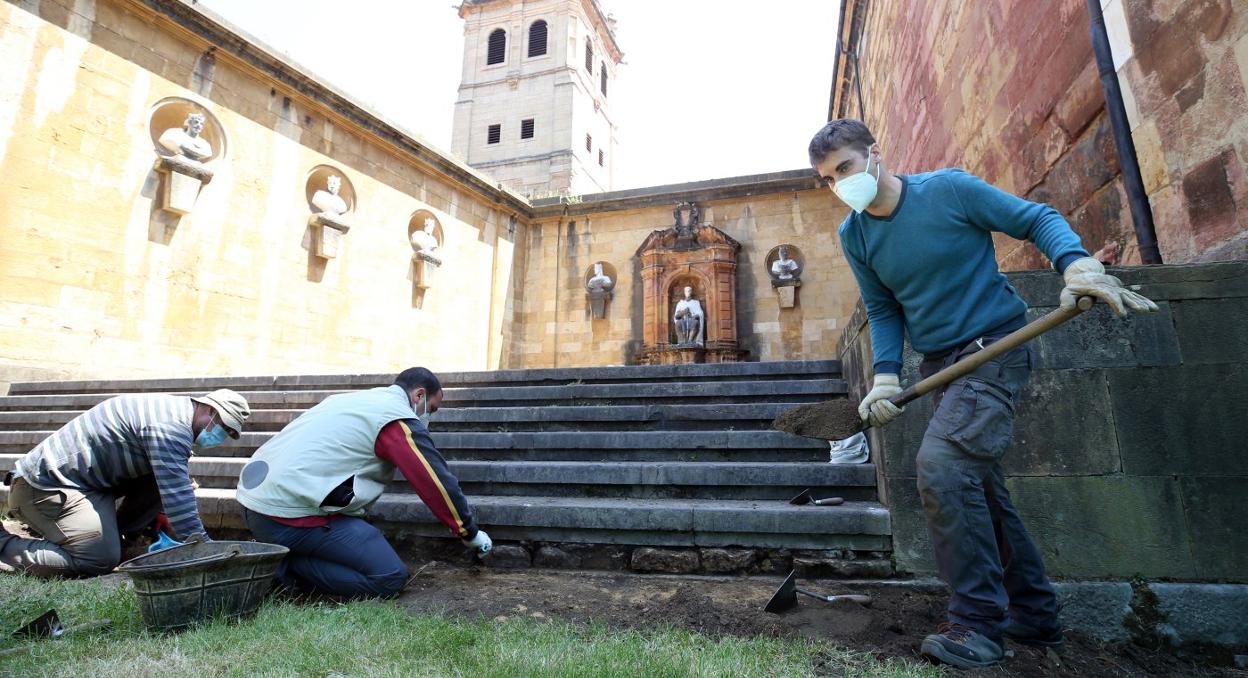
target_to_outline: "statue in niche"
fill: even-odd
[[[602,261],[594,263],[594,275],[590,277],[586,284],[587,290],[591,292],[606,292],[611,290],[614,286],[614,282],[609,276],[604,273]]]
[[[347,212],[348,206],[344,199],[338,195],[341,188],[342,178],[332,174],[327,177],[327,190],[317,190],[312,197],[312,203],[318,209],[320,214],[332,217],[340,217]]]
[[[181,128],[171,128],[162,133],[158,141],[161,147],[173,154],[180,155],[200,163],[212,156],[213,150],[207,140],[200,136],[205,126],[206,116],[201,113],[190,113]]]
[[[410,238],[412,246],[417,254],[425,258],[429,258],[441,262],[441,255],[437,252],[439,245],[434,232],[437,222],[433,217],[427,217],[423,223],[423,228],[413,232]]]
[[[780,245],[778,258],[771,265],[770,272],[773,279],[777,281],[791,281],[797,279],[801,271],[801,266],[794,260],[789,257],[789,249],[787,245]]]
[[[677,341],[678,346],[704,346],[704,335],[705,317],[700,302],[692,296],[693,288],[686,286],[684,290],[684,298],[677,303],[673,317],[676,329]]]

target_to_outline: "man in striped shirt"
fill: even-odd
[[[393,479],[396,467],[434,515],[468,546],[484,556],[493,545],[488,535],[477,527],[470,507],[449,467],[433,443],[424,420],[439,408],[443,393],[437,377],[426,368],[413,367],[399,374],[392,386],[333,395],[300,416],[257,450],[240,475],[237,497],[248,525],[257,540],[285,545],[291,550],[276,573],[280,582],[291,589],[353,597],[390,597],[400,593],[407,580],[407,568],[379,530],[362,518]]]
[[[250,412],[246,399],[232,390],[221,389],[200,397],[159,394],[137,394],[112,397],[78,416],[18,460],[15,471],[8,477],[10,514],[44,538],[26,539],[0,530],[0,571],[22,571],[39,576],[83,576],[107,573],[120,563],[121,535],[135,533],[151,525],[162,510],[175,539],[205,534],[198,512],[188,465],[193,445],[203,449],[221,444],[227,435],[237,439]]]

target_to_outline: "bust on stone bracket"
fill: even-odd
[[[307,190],[312,193],[309,201],[314,212],[307,223],[313,228],[314,244],[314,254],[318,257],[326,259],[334,258],[340,253],[342,238],[351,228],[345,217],[353,207],[354,190],[344,190],[344,178],[332,168],[323,166],[315,169],[309,176]]]
[[[212,180],[214,173],[208,163],[221,155],[219,147],[215,149],[208,132],[220,143],[224,141],[218,127],[198,105],[191,101],[175,98],[159,103],[154,107],[149,126],[157,156],[154,168],[162,181],[159,204],[161,210],[180,216],[190,213],[203,186]]]
[[[765,260],[765,265],[771,280],[771,285],[776,291],[780,308],[784,309],[793,308],[797,305],[797,290],[801,285],[801,275],[803,267],[801,253],[795,246],[787,244],[781,244],[769,252]]]
[[[423,291],[432,287],[437,274],[444,262],[444,256],[441,250],[441,228],[436,218],[429,212],[419,211],[409,220],[409,242],[413,249],[413,281],[418,290]]]
[[[587,275],[585,284],[590,311],[594,319],[605,319],[606,315],[608,302],[613,298],[613,289],[615,285],[614,269],[608,270],[609,264],[601,261],[594,263]]]

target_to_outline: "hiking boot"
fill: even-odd
[[[929,635],[922,641],[921,654],[926,658],[960,668],[968,669],[992,666],[1001,662],[1004,656],[1004,651],[1000,640],[990,638],[971,628],[954,622],[945,622],[938,627],[936,634]]]
[[[1054,648],[1061,648],[1064,643],[1064,636],[1060,625],[1046,628],[1033,626],[1012,618],[1003,630],[1003,635],[1010,640],[1027,645]]]

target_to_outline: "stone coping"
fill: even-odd
[[[794,170],[663,185],[581,195],[573,202],[563,198],[546,198],[533,201],[532,217],[537,220],[547,218],[626,210],[660,206],[669,208],[679,202],[701,202],[742,197],[819,189],[819,184],[811,169],[803,168]]]

